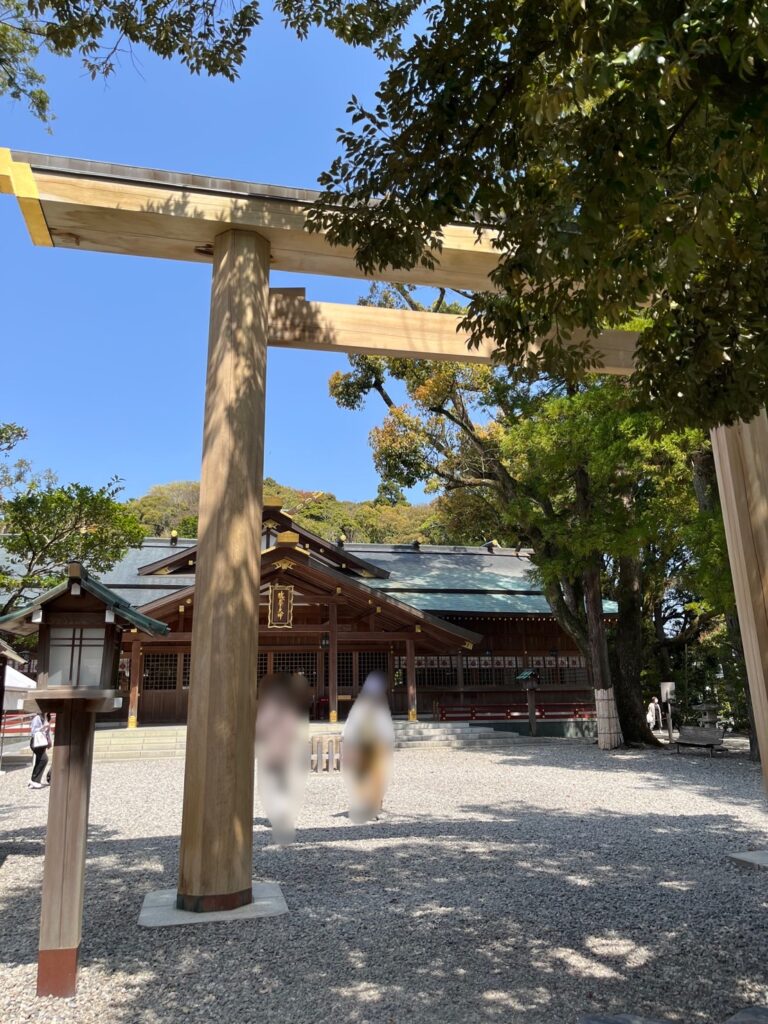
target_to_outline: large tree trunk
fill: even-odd
[[[584,573],[584,583],[590,662],[595,693],[598,737],[598,746],[604,750],[613,749],[624,744],[611,677],[606,633],[603,618],[602,599],[599,562],[593,557],[593,564]]]
[[[554,584],[545,586],[545,593],[551,610],[561,628],[575,643],[585,659],[589,659],[588,629],[586,621],[582,588],[578,586],[578,599],[576,595],[576,587],[569,581],[561,579]]]
[[[619,717],[623,734],[627,742],[641,742],[659,745],[647,723],[645,706],[642,693],[641,678],[643,640],[643,600],[641,580],[641,558],[634,556],[623,556],[618,559],[617,599],[618,614],[615,638],[615,661],[616,669],[613,674]]]
[[[610,670],[607,640],[603,615],[601,584],[601,556],[599,551],[592,551],[588,558],[582,576],[587,625],[589,660],[595,693],[598,741],[599,749],[612,749],[622,745],[623,741]],[[577,503],[582,520],[586,524],[590,522],[593,511],[589,475],[583,466],[577,468],[574,475]]]

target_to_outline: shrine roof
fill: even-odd
[[[423,610],[447,613],[526,615],[551,615],[551,609],[539,583],[535,579],[529,551],[520,549],[464,546],[348,544],[347,548],[357,555],[388,570],[389,578],[367,580],[368,585],[379,591],[383,590],[405,602]],[[603,600],[603,612],[613,615],[617,609],[615,602]]]
[[[481,615],[551,615],[551,608],[531,572],[530,551],[494,547],[492,555],[486,547],[422,545],[417,549],[412,545],[347,544],[342,548],[356,563],[376,566],[386,574],[384,578],[369,577],[359,581],[375,591],[382,591],[394,598],[417,609],[438,614]],[[195,585],[195,573],[147,574],[147,567],[176,556],[182,561],[186,551],[194,551],[197,541],[180,537],[173,546],[169,538],[147,538],[140,548],[131,549],[112,569],[100,575],[100,581],[138,608],[153,603]],[[603,600],[604,614],[616,614],[615,602]]]
[[[39,594],[30,602],[0,617],[0,627],[3,631],[21,636],[26,636],[37,632],[38,624],[32,617],[34,613],[60,596],[65,595],[74,581],[86,592],[95,597],[115,613],[116,617],[137,628],[151,635],[164,635],[170,630],[167,625],[140,612],[135,604],[94,578],[79,563],[73,562],[68,565],[68,578],[56,586]]]

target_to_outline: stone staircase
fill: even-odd
[[[96,729],[94,748],[94,762],[110,762],[142,759],[181,758],[185,756],[186,726],[152,726],[135,729]],[[395,749],[411,749],[415,748],[480,749],[505,747],[519,739],[513,732],[494,730],[491,725],[471,725],[465,722],[421,722],[413,723],[395,720]],[[311,723],[310,734],[327,734],[341,731],[341,725],[331,726],[326,723]]]
[[[503,730],[495,730],[492,725],[474,725],[467,722],[422,722],[412,723],[395,720],[395,749],[428,748],[474,749],[481,748],[506,746],[520,739],[515,732]]]
[[[186,742],[186,726],[156,726],[133,729],[122,728],[116,729],[96,729],[94,743],[94,762],[120,761],[174,757],[184,758]]]

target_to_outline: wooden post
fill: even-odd
[[[530,736],[535,737],[537,734],[536,705],[536,688],[532,686],[527,686],[527,698]]]
[[[37,996],[67,997],[75,995],[81,934],[86,844],[95,715],[82,700],[66,700],[54,705],[45,704],[42,709],[56,711],[56,762],[50,793],[43,879],[37,986]]]
[[[463,650],[459,649],[457,656],[457,678],[458,700],[459,706],[462,706],[464,701],[464,657]]]
[[[131,644],[130,665],[130,684],[127,728],[136,728],[138,723],[138,714],[139,686],[141,675],[142,658],[140,641],[135,641]]]
[[[186,761],[177,908],[200,912],[235,909],[252,901],[252,853],[255,717],[259,607],[265,392],[268,319],[269,243],[253,232],[230,230],[218,235],[215,241],[201,483],[195,606],[192,642]]]
[[[327,681],[329,708],[329,722],[334,723],[338,722],[338,646],[337,631],[338,617],[337,606],[335,602],[329,605],[329,622],[328,677]]]
[[[731,427],[720,427],[713,430],[711,436],[727,544],[754,716],[756,736],[760,751],[764,784],[768,788],[768,423],[768,422],[765,409],[749,423],[740,422]]]
[[[7,660],[5,656],[0,655],[0,774],[2,774],[3,731],[5,716],[4,708],[5,692],[6,687],[5,682]]]
[[[417,721],[416,668],[415,663],[415,642],[412,638],[405,641],[406,647],[406,669],[407,689],[408,721],[413,722]]]

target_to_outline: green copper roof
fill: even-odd
[[[72,582],[78,582],[84,590],[100,600],[120,618],[143,632],[155,635],[165,635],[171,630],[168,625],[144,615],[125,600],[108,588],[91,577],[82,566],[78,566],[76,576],[71,572],[74,563],[70,563],[70,577],[57,586],[41,594],[31,603],[0,618],[0,630],[18,635],[29,635],[37,632],[38,624],[31,622],[29,618],[33,612],[66,592]]]
[[[384,591],[417,608],[441,613],[477,614],[552,615],[551,608],[533,575],[529,552],[513,549],[457,546],[348,544],[347,548],[357,555],[388,570],[391,575],[385,579],[366,579],[366,584],[375,590]],[[603,612],[610,615],[618,610],[615,602],[603,601]]]

